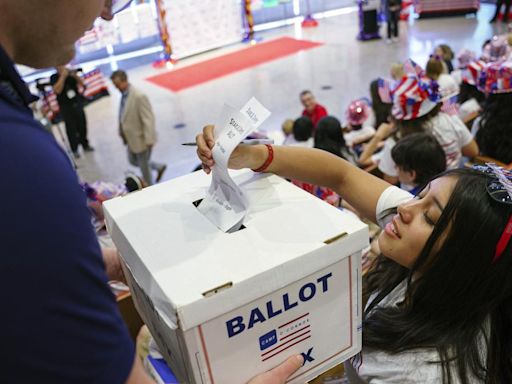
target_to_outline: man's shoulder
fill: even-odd
[[[318,109],[316,110],[327,113],[327,109],[322,105],[321,104],[317,104],[316,108]]]
[[[130,86],[130,94],[135,98],[147,97],[145,93],[140,89],[131,85]]]
[[[6,100],[0,99],[0,115],[2,115],[2,119],[0,119],[0,132],[1,156],[8,156],[12,159],[24,159],[28,156],[33,157],[39,157],[42,159],[47,159],[51,162],[62,162],[70,166],[68,159],[50,132],[46,131],[42,125],[23,107],[11,105]],[[66,167],[58,167],[62,172]],[[39,167],[45,165],[39,163]]]

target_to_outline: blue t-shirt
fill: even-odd
[[[0,304],[2,308],[0,318],[0,383],[99,384],[124,383],[129,375],[134,359],[134,347],[120,315],[113,295],[108,286],[103,260],[86,205],[86,197],[79,185],[77,176],[69,160],[51,135],[35,120],[26,105],[34,100],[8,57],[0,46],[0,274]]]

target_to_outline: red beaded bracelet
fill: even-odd
[[[262,172],[267,171],[265,170],[269,167],[273,160],[274,156],[273,148],[272,145],[266,144],[265,144],[268,150],[268,156],[266,160],[261,167],[257,168],[258,169],[253,169],[253,172],[261,173]]]

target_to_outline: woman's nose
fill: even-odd
[[[414,214],[413,204],[409,202],[407,203],[401,204],[397,207],[397,211],[402,221],[402,222],[407,223],[411,222]]]

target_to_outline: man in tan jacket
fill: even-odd
[[[121,70],[117,70],[111,74],[111,79],[116,88],[120,91],[122,95],[119,113],[119,133],[128,150],[128,159],[131,164],[140,168],[145,182],[149,185],[153,185],[153,180],[151,171],[156,169],[157,173],[156,182],[160,181],[161,178],[166,169],[166,165],[154,162],[150,160],[152,148],[156,142],[155,120],[151,105],[147,96],[135,88],[128,81],[127,73]]]

